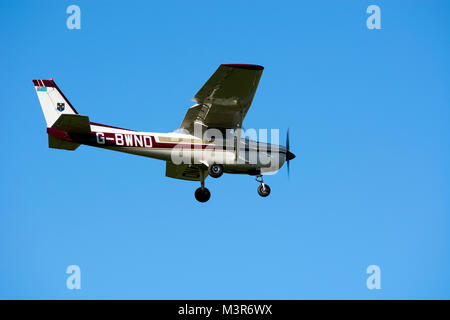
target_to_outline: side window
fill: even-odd
[[[249,141],[249,137],[245,137],[244,145],[245,147],[245,151],[249,151],[249,146],[250,142]]]

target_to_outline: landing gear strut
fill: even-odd
[[[196,200],[203,203],[208,201],[210,198],[211,194],[209,190],[204,186],[205,177],[204,176],[204,172],[203,168],[200,168],[201,187],[197,189],[196,188],[195,195]]]
[[[263,177],[262,175],[258,175],[256,178],[256,181],[260,183],[260,184],[257,189],[258,194],[262,197],[266,197],[270,194],[271,190],[269,186],[263,182]]]

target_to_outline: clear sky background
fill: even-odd
[[[448,1],[120,1],[0,1],[0,65],[2,125],[1,129],[0,298],[63,299],[123,298],[152,299],[338,299],[450,298],[449,216],[450,165],[450,6]],[[292,151],[298,156],[292,161],[289,181],[284,167],[277,175],[265,177],[273,192],[267,199],[257,196],[255,177],[226,175],[205,181],[212,194],[210,202],[199,204],[193,194],[199,183],[165,178],[165,162],[82,146],[75,152],[49,149],[44,118],[31,79],[53,78],[79,112],[89,116],[92,121],[146,131],[169,132],[179,127],[194,94],[222,62],[261,64],[265,69],[256,96],[243,125],[247,128],[281,128],[283,136],[290,127]],[[82,290],[66,289],[66,267],[73,264],[81,266]],[[380,5],[382,30],[366,29],[366,8],[371,4]],[[81,7],[81,30],[66,29],[66,8],[73,3]],[[373,263],[381,268],[381,290],[366,289],[366,268]]]

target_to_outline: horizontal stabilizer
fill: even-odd
[[[54,137],[50,135],[48,135],[48,140],[50,149],[51,148],[69,150],[76,150],[80,144],[68,141],[65,141]]]
[[[80,134],[91,134],[90,122],[89,118],[90,117],[76,114],[62,114],[55,122],[52,127],[69,133]]]

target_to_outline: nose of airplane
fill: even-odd
[[[286,160],[289,161],[295,158],[296,157],[292,152],[288,151],[286,153]]]

